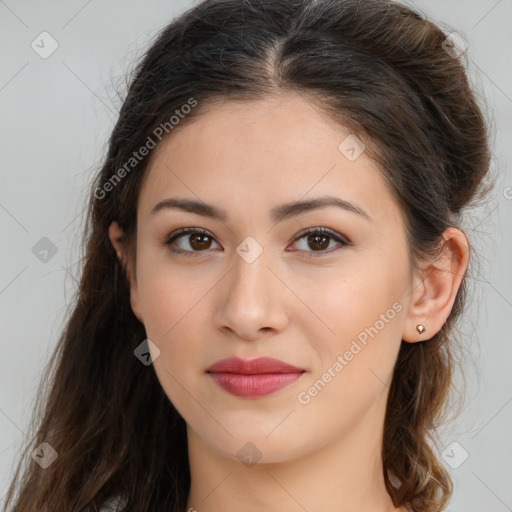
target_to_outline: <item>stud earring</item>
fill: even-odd
[[[421,325],[423,324],[418,324],[416,327],[416,329],[419,334],[423,334],[426,330],[425,326]]]

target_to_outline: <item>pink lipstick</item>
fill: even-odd
[[[289,385],[298,379],[306,370],[291,365],[274,358],[261,357],[255,359],[245,360],[238,358],[229,358],[218,361],[208,368],[207,372],[212,377],[213,381],[226,391],[236,396],[247,398],[265,396]]]

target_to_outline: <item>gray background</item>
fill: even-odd
[[[4,495],[35,404],[37,385],[64,322],[66,309],[76,283],[85,194],[105,152],[107,140],[120,105],[118,91],[123,92],[124,76],[158,29],[192,4],[182,1],[73,1],[61,2],[0,0],[0,135],[1,157],[0,220],[2,232],[2,261],[0,269],[0,303],[2,334],[0,371],[0,498]],[[494,158],[492,168],[497,177],[496,188],[486,204],[472,211],[463,224],[479,256],[478,265],[471,270],[472,304],[459,328],[473,356],[467,360],[467,402],[459,418],[443,428],[441,452],[453,467],[450,471],[456,487],[449,512],[512,511],[512,390],[510,370],[512,359],[512,276],[510,263],[512,251],[512,175],[510,153],[512,110],[512,0],[446,1],[424,0],[410,3],[431,16],[436,21],[448,24],[468,41],[469,74],[476,90],[483,94],[493,123]],[[44,60],[30,46],[43,30],[49,32],[59,45],[53,54]],[[31,249],[45,236],[58,248],[44,263]]]

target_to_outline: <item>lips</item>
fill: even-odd
[[[302,369],[291,365],[277,359],[265,357],[261,357],[256,359],[246,360],[238,358],[229,358],[218,361],[209,367],[207,372],[218,373],[231,373],[251,375],[257,374],[296,373],[306,371]]]
[[[218,361],[208,368],[207,372],[216,384],[226,391],[236,396],[247,398],[265,396],[291,384],[297,380],[305,371],[304,369],[294,366],[277,359],[265,357],[246,360],[238,358],[229,358]]]

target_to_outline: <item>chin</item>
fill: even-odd
[[[226,435],[219,435],[217,431],[215,436],[210,436],[203,431],[199,434],[204,443],[208,444],[212,450],[226,458],[243,464],[250,468],[256,465],[281,463],[298,458],[308,453],[308,445],[304,444],[304,436],[299,443],[285,432],[272,432],[269,437],[267,429],[264,433],[256,429],[253,424],[253,429],[228,429],[233,437]]]

